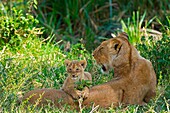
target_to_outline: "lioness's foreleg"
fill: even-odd
[[[75,99],[78,99],[80,94],[80,91],[73,89],[75,88],[68,88],[70,87],[66,88],[65,87],[64,92],[65,92],[71,96]]]

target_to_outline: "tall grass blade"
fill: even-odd
[[[150,26],[149,25],[158,17],[155,16],[148,21],[150,22],[147,22],[146,27],[146,28]]]
[[[144,21],[146,15],[146,11],[145,10],[144,14],[143,14],[141,19],[140,20],[139,24],[139,28],[141,28],[142,24]]]

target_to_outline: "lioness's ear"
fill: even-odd
[[[114,40],[110,42],[109,47],[110,48],[115,50],[119,50],[122,44],[119,40]]]
[[[120,47],[121,49],[122,43],[120,41],[119,43],[115,43],[113,46],[116,51],[119,51]]]
[[[65,65],[68,66],[71,62],[71,61],[66,59],[65,61]]]
[[[112,33],[111,34],[111,35],[114,39],[116,36],[116,35]]]
[[[126,32],[122,32],[117,35],[125,38],[128,40],[129,38],[127,33]]]
[[[81,66],[85,69],[87,64],[87,61],[85,60],[81,60],[80,62]]]
[[[114,43],[114,49],[117,50],[120,44],[116,43],[115,45]]]

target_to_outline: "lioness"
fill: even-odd
[[[113,79],[106,83],[100,85],[94,86],[93,87],[89,89],[89,95],[87,99],[83,101],[83,105],[86,106],[90,106],[92,102],[96,105],[100,105],[102,107],[117,106],[120,104],[118,103],[125,104],[137,104],[142,105],[146,102],[147,103],[150,99],[154,97],[156,93],[156,76],[152,65],[150,61],[147,60],[140,56],[135,48],[129,43],[127,34],[125,33],[120,33],[119,35],[114,38],[109,39],[101,43],[101,45],[94,50],[93,55],[98,64],[101,65],[104,72],[108,72],[110,69],[114,69],[114,75]],[[42,94],[43,92],[42,99],[42,104],[46,104],[46,99],[48,99],[52,101],[55,105],[59,107],[66,103],[72,106],[73,107],[77,107],[78,105],[74,102],[72,97],[63,91],[62,90],[48,89],[41,89],[37,90],[34,90],[27,93],[26,93],[24,97],[27,97],[33,94],[38,95]],[[32,96],[29,101],[32,103],[35,103],[39,96]],[[58,100],[59,100],[62,99],[62,103],[58,104]]]
[[[140,56],[136,49],[129,43],[127,34],[123,32],[124,33],[120,33],[117,37],[113,38],[110,39],[101,43],[101,45],[94,50],[93,55],[97,63],[102,66],[102,70],[107,73],[110,69],[114,69],[114,79],[104,85],[109,86],[110,86],[110,90],[116,90],[116,91],[120,90],[121,94],[122,95],[119,95],[121,98],[120,102],[124,104],[137,104],[142,105],[148,102],[152,98],[156,95],[156,76],[152,65],[150,61]]]
[[[79,99],[80,97],[85,98],[87,98],[89,94],[89,90],[87,86],[83,88],[85,89],[81,90],[83,91],[77,90],[78,85],[77,87],[76,81],[77,82],[79,82],[83,80],[87,80],[92,81],[92,78],[90,73],[88,72],[83,71],[85,70],[87,64],[86,60],[76,61],[78,60],[69,61],[71,60],[65,60],[66,68],[66,69],[68,76],[64,82],[63,87],[62,85],[62,90],[66,92],[66,93],[70,95],[75,99]]]

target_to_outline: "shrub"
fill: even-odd
[[[38,34],[42,34],[41,28],[37,28],[35,27],[38,22],[38,20],[34,18],[31,14],[27,13],[24,15],[22,10],[19,10],[14,7],[12,9],[10,12],[7,12],[4,5],[1,2],[1,9],[3,9],[4,10],[0,12],[0,48],[1,50],[3,46],[7,44],[11,46],[11,47],[15,46],[14,47],[19,45],[21,41],[22,41],[26,38],[30,37],[34,38],[37,37]]]
[[[142,37],[142,41],[141,44],[138,44],[137,47],[141,54],[143,56],[151,61],[153,65],[156,72],[158,78],[160,78],[159,74],[160,75],[162,76],[164,80],[170,80],[169,74],[170,72],[170,61],[169,63],[170,56],[169,58],[170,54],[170,51],[169,46],[170,48],[170,43],[169,36],[165,34],[163,34],[162,39],[160,36],[160,39],[155,39],[157,38],[152,36],[147,39],[146,37]]]

